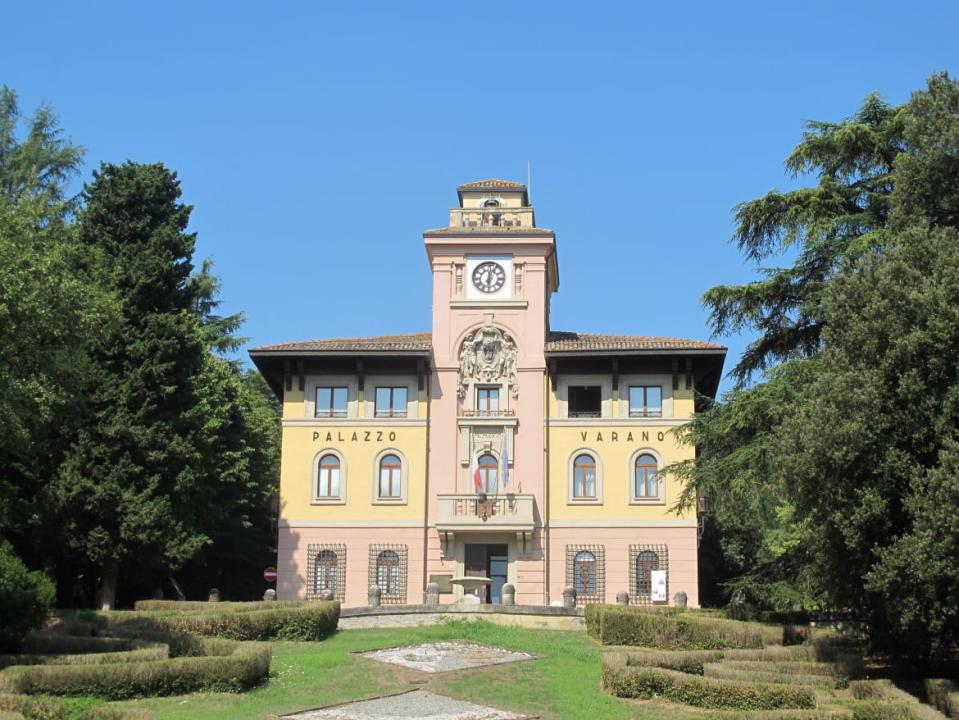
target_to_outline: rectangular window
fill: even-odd
[[[347,417],[347,407],[348,391],[346,387],[332,387],[327,386],[316,388],[315,402],[315,417]]]
[[[479,387],[477,390],[477,414],[483,416],[494,416],[499,414],[499,388],[493,387]]]
[[[377,387],[375,395],[375,417],[407,417],[407,396],[408,394],[406,386],[395,386],[393,387]]]
[[[629,391],[629,413],[630,417],[662,417],[662,387],[657,385],[655,386],[630,386]]]
[[[569,386],[568,391],[568,417],[597,418],[601,416],[601,386]]]

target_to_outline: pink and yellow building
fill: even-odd
[[[441,602],[452,602],[463,589],[449,580],[469,575],[491,579],[482,599],[499,603],[505,583],[515,586],[517,604],[557,605],[566,586],[575,587],[578,602],[614,601],[618,591],[628,591],[632,603],[671,602],[677,592],[685,592],[691,605],[698,605],[698,519],[694,511],[676,515],[671,508],[683,488],[662,468],[693,455],[695,449],[678,443],[673,432],[693,417],[698,396],[715,396],[726,348],[697,340],[555,331],[550,328],[550,299],[560,286],[555,232],[537,226],[525,185],[490,179],[461,185],[447,226],[423,234],[432,274],[432,333],[293,342],[255,348],[250,355],[283,402],[282,451],[278,530],[278,597],[315,599],[326,588],[348,606],[366,605],[369,586],[379,586],[383,603],[420,604],[430,581],[440,585]]]

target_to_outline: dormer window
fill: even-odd
[[[662,417],[662,388],[658,385],[653,386],[629,386],[629,413],[630,417]]]
[[[591,418],[597,418],[601,416],[601,386],[569,386],[568,391],[568,417]]]

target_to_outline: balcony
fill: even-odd
[[[437,498],[436,528],[442,540],[445,554],[450,552],[454,534],[458,532],[480,532],[515,533],[523,551],[530,544],[535,526],[534,509],[535,503],[533,494],[509,494],[484,497],[474,494],[439,494]]]
[[[455,208],[450,210],[450,227],[467,227],[471,228],[494,227],[535,227],[533,209],[528,207],[500,207],[496,208]]]

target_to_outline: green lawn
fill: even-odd
[[[342,630],[322,643],[275,642],[271,678],[267,684],[242,694],[204,693],[137,701],[134,706],[151,709],[157,719],[240,720],[257,718],[420,687],[438,693],[548,718],[578,719],[617,718],[676,718],[676,709],[649,704],[640,705],[608,696],[600,688],[601,648],[583,632],[533,630],[498,626],[484,622],[466,623],[458,622],[445,625],[394,629]],[[412,672],[352,656],[352,652],[432,641],[455,639],[474,641],[532,653],[539,659],[459,672],[430,675]]]

